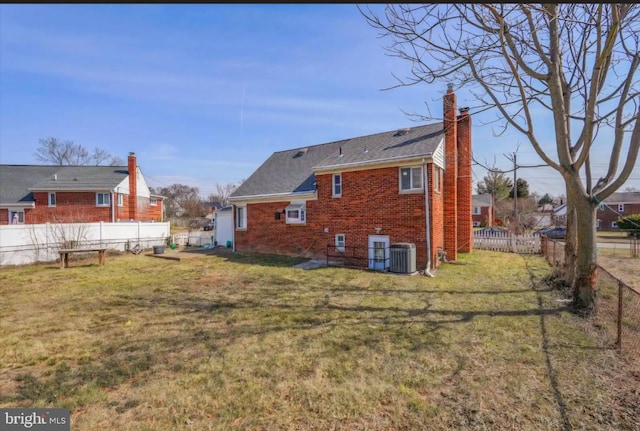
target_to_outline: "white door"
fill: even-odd
[[[368,239],[368,269],[383,270],[389,267],[389,249],[390,243],[389,236],[374,235],[370,235]]]

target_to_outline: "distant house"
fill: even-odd
[[[127,166],[54,166],[32,165],[0,165],[0,224],[35,224],[49,222],[65,223],[72,222],[163,221],[163,197],[151,194],[144,177],[136,162],[135,153],[129,153]]]
[[[613,230],[618,229],[617,220],[622,217],[634,214],[640,214],[640,192],[615,192],[607,198],[598,206],[596,227],[603,230]]]
[[[275,152],[241,185],[229,196],[234,208],[234,247],[239,251],[286,254],[325,259],[328,251],[337,251],[353,257],[363,266],[376,269],[389,268],[389,248],[392,243],[413,243],[416,247],[417,265],[424,267],[429,260],[432,266],[438,266],[440,254],[445,252],[448,260],[456,260],[458,252],[468,252],[472,250],[471,118],[466,107],[457,112],[455,95],[451,87],[443,99],[444,121],[436,123],[353,138],[317,145]]]
[[[477,194],[472,196],[472,221],[474,227],[489,227],[493,226],[494,216],[493,198],[491,194]]]

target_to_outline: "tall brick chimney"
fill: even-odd
[[[457,101],[456,96],[453,90],[453,85],[449,83],[447,92],[443,99],[443,109],[445,141],[445,168],[443,184],[444,218],[444,246],[447,260],[457,260],[458,244],[457,236],[458,232],[458,201],[457,196],[458,162],[457,107],[456,105]]]
[[[460,108],[460,112],[457,123],[457,141],[458,163],[457,196],[458,224],[457,238],[458,242],[458,252],[467,253],[473,249],[472,220],[472,184],[471,121],[471,117],[467,108]]]
[[[136,157],[134,152],[130,152],[128,156],[129,191],[128,203],[129,209],[129,220],[137,220],[137,168]]]

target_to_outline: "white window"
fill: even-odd
[[[598,230],[600,227],[600,220],[596,220],[595,226]]]
[[[616,221],[615,221],[611,223],[611,227],[614,228],[618,228],[618,225]]]
[[[242,230],[246,229],[247,222],[246,211],[246,206],[238,206],[236,209],[236,228],[240,230]]]
[[[117,202],[118,206],[123,206],[123,200],[124,202],[123,194],[119,193],[117,195]]]
[[[55,207],[56,205],[56,195],[54,192],[50,192],[49,194],[48,192],[48,206],[51,207]]]
[[[624,204],[618,204],[618,212],[624,212]]]
[[[434,181],[433,179],[434,187],[434,191],[436,192],[440,192],[440,182],[441,170],[440,168],[436,166],[434,170]]]
[[[336,234],[335,237],[335,247],[337,251],[344,252],[345,250],[345,234]]]
[[[333,174],[333,179],[332,196],[335,197],[340,197],[342,192],[342,181],[341,174]]]
[[[473,209],[472,214],[475,215],[480,215],[481,213],[481,208],[479,207],[473,207]]]
[[[108,193],[96,193],[96,205],[99,206],[109,206],[110,204],[110,194]]]
[[[285,211],[286,215],[286,224],[302,224],[306,223],[306,203],[292,203],[286,207]]]
[[[157,206],[157,204],[158,200],[159,199],[151,197],[153,198],[150,198],[150,205],[153,206]]]
[[[12,210],[14,211],[9,211],[9,223],[12,224],[24,224],[24,210]]]
[[[422,190],[422,166],[413,167],[400,168],[400,190],[404,192],[405,191],[413,191]]]

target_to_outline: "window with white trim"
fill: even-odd
[[[333,174],[332,179],[332,197],[341,197],[342,191],[342,175],[340,174]]]
[[[54,192],[49,192],[48,195],[48,206],[51,207],[55,207],[56,205],[56,193]]]
[[[417,191],[422,190],[422,166],[416,166],[414,167],[404,167],[399,169],[400,175],[400,192]]]
[[[246,206],[240,206],[236,207],[236,227],[238,230],[242,230],[246,229],[247,223]]]
[[[480,215],[481,213],[481,208],[479,207],[473,207],[472,214],[475,215]]]
[[[440,191],[440,186],[441,170],[440,168],[436,166],[434,170],[434,181],[433,179],[434,187],[434,191],[437,193],[441,192]]]
[[[9,213],[9,223],[12,224],[24,224],[24,210],[10,210]]]
[[[123,206],[124,199],[123,194],[119,193],[117,195],[117,202],[118,206]]]
[[[337,251],[344,252],[345,250],[345,242],[346,244],[345,238],[345,234],[336,234],[335,237],[335,247]]]
[[[624,212],[624,204],[618,204],[618,212]]]
[[[617,221],[615,221],[611,223],[611,227],[614,228],[618,228],[618,226]]]
[[[286,217],[286,224],[306,224],[306,203],[292,203],[286,207],[285,211]]]
[[[110,204],[110,193],[96,193],[96,206],[109,206]]]
[[[600,220],[596,220],[595,226],[598,230],[600,227]]]
[[[473,227],[479,227],[481,226],[481,222],[479,221],[473,221]]]
[[[157,206],[157,204],[158,200],[159,199],[151,197],[153,198],[150,198],[150,205],[153,206]]]

